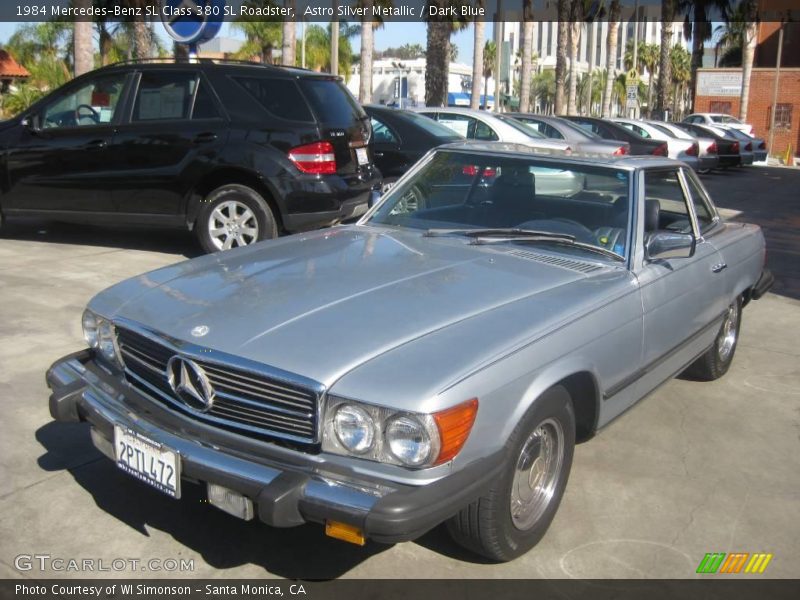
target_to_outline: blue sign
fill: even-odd
[[[225,0],[163,0],[161,8],[161,20],[169,36],[177,42],[194,46],[208,41],[217,35],[221,28],[225,11]]]

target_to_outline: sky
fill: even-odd
[[[415,44],[426,45],[426,27],[425,23],[407,22],[405,23],[389,23],[375,32],[375,46],[377,50],[383,50],[389,47],[397,47],[406,44]],[[468,28],[453,35],[452,41],[458,48],[458,61],[464,63],[471,63],[473,48],[473,27]],[[5,43],[21,23],[0,22],[0,44]],[[232,33],[226,23],[221,34],[230,37],[241,37],[241,35]],[[355,51],[360,51],[360,39],[356,38],[351,42]],[[486,29],[486,37],[491,39],[492,31],[492,24],[488,23]],[[166,38],[161,27],[157,26],[160,34]]]

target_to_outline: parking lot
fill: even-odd
[[[101,575],[140,577],[439,578],[690,578],[707,552],[766,552],[774,554],[765,577],[798,577],[800,558],[800,354],[797,343],[800,326],[800,170],[756,167],[706,175],[704,181],[727,218],[758,223],[766,230],[769,263],[777,279],[773,292],[744,311],[742,336],[731,372],[715,383],[672,380],[577,450],[565,497],[547,536],[532,552],[509,564],[490,565],[459,549],[440,526],[416,542],[390,546],[369,543],[362,549],[326,537],[320,525],[275,530],[256,522],[244,523],[207,505],[200,490],[188,486],[178,503],[125,475],[91,446],[87,426],[52,423],[43,373],[54,360],[83,346],[79,316],[91,296],[117,281],[200,253],[189,233],[98,228],[33,221],[10,223],[0,231],[0,395],[4,411],[0,450],[0,577],[82,577],[93,573],[15,568],[16,556],[36,554],[75,560],[137,559],[140,566]],[[152,559],[193,560],[193,571],[143,571],[143,564]]]

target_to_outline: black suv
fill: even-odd
[[[205,251],[222,250],[277,236],[279,231],[294,232],[333,224],[365,213],[373,190],[380,189],[380,174],[374,166],[368,145],[371,132],[369,118],[338,78],[301,69],[233,62],[202,61],[189,63],[157,61],[123,63],[93,71],[54,91],[17,117],[0,124],[0,214],[5,217],[37,215],[60,220],[185,227],[194,230]]]

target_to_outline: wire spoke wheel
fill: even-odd
[[[546,419],[530,435],[522,447],[515,466],[510,497],[510,507],[512,522],[517,529],[524,531],[532,528],[545,511],[553,498],[564,457],[564,435],[561,425],[555,419]]]
[[[219,250],[224,250],[249,245],[258,240],[259,232],[259,223],[254,213],[245,203],[234,200],[227,200],[216,206],[210,215],[207,224],[209,236],[215,247]]]

